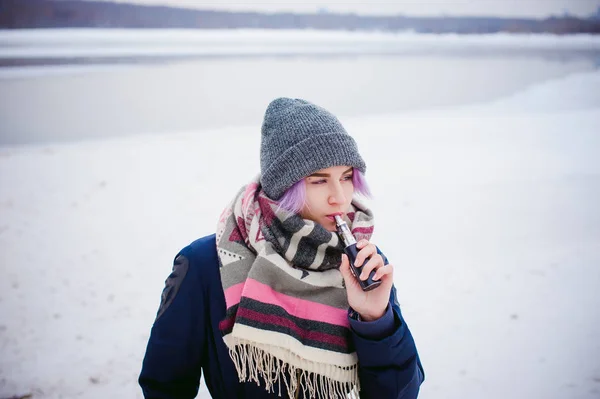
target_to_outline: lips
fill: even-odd
[[[339,212],[337,213],[330,214],[325,216],[332,221],[335,221],[335,218],[333,218],[337,215],[343,216],[343,213],[341,212]]]

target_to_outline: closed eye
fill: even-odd
[[[321,179],[317,180],[314,180],[309,183],[311,184],[315,184],[319,185],[322,184],[327,183],[327,180],[325,179]],[[353,179],[353,175],[351,173],[350,175],[346,175],[341,178],[340,180],[343,181],[350,181]]]

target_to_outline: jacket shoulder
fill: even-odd
[[[200,281],[205,288],[212,286],[210,282],[220,279],[219,270],[219,263],[216,244],[216,235],[212,234],[198,239],[194,241],[180,251],[175,258],[175,262],[182,260],[188,264],[189,270],[193,280]]]
[[[178,255],[182,255],[191,260],[198,260],[210,258],[214,258],[215,261],[217,257],[216,240],[216,234],[210,234],[212,235],[205,236],[194,241],[180,251]]]

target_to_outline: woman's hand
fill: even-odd
[[[343,254],[340,270],[344,279],[347,291],[349,305],[359,314],[362,320],[367,321],[373,321],[383,316],[389,303],[390,294],[393,283],[393,266],[390,264],[384,265],[383,257],[377,253],[377,248],[367,240],[362,240],[357,243],[358,253],[355,264],[361,266],[357,269],[360,273],[359,277],[362,281],[367,279],[372,270],[376,270],[374,277],[374,281],[381,280],[381,285],[373,290],[367,291],[363,291],[360,285],[352,273],[347,255]],[[365,259],[370,257],[370,261],[363,265]]]

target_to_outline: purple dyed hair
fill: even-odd
[[[279,207],[294,213],[299,213],[305,205],[306,190],[303,178],[292,186],[284,193],[279,202],[280,202]],[[362,172],[355,168],[353,170],[353,178],[354,192],[369,199],[372,195],[364,176]]]

